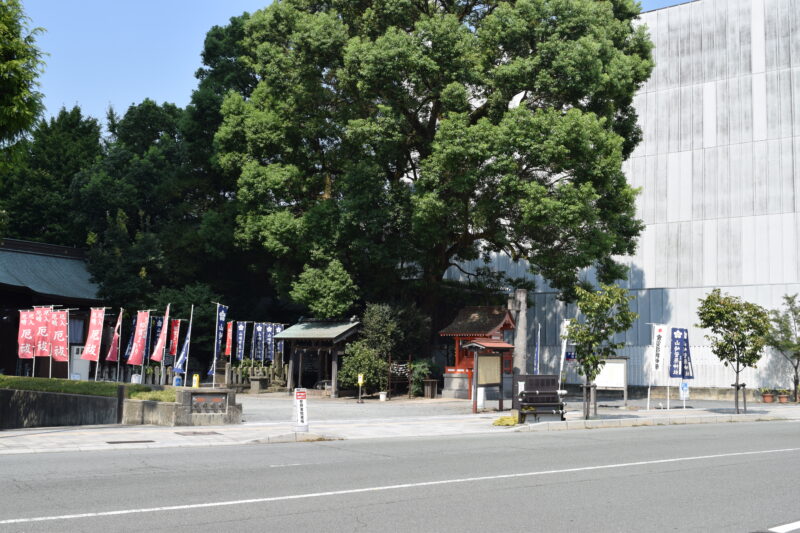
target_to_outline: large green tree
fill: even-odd
[[[41,28],[28,29],[28,18],[24,12],[20,0],[0,0],[0,147],[14,141],[34,124],[43,108],[42,103],[42,95],[38,91],[37,79],[43,68],[42,54],[35,43],[35,37]]]
[[[710,330],[712,335],[706,335],[706,339],[711,342],[711,350],[726,367],[731,366],[735,373],[735,410],[739,414],[739,391],[740,373],[747,367],[755,368],[762,355],[770,329],[770,322],[768,312],[760,306],[743,300],[741,298],[722,293],[720,289],[713,289],[706,297],[699,300],[698,314],[699,322],[696,326]]]
[[[259,82],[251,93],[229,92],[222,107],[224,121],[216,136],[223,168],[239,176],[237,197],[242,204],[238,233],[242,241],[267,250],[277,262],[271,273],[278,287],[287,293],[316,252],[342,262],[365,298],[383,299],[402,290],[410,279],[421,281],[425,296],[434,297],[445,271],[453,264],[502,252],[529,262],[531,270],[569,294],[581,269],[595,265],[603,282],[624,276],[624,269],[611,258],[633,252],[642,224],[634,217],[634,191],[626,182],[620,165],[640,139],[631,97],[651,72],[650,43],[645,28],[633,25],[639,6],[632,0],[552,0],[421,2],[406,0],[282,0],[251,16],[244,26],[243,59]]]

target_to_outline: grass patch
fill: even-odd
[[[176,391],[173,389],[168,389],[166,390],[154,390],[133,392],[129,394],[129,398],[139,400],[146,400],[164,402],[176,402]]]
[[[5,389],[62,393],[109,397],[116,397],[118,384],[107,382],[80,381],[52,378],[38,378],[0,375],[0,389]],[[133,394],[145,391],[151,391],[150,387],[143,385],[127,385],[128,398]]]

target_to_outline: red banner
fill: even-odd
[[[167,304],[166,310],[159,336],[155,347],[151,355],[151,360],[158,362],[162,361],[166,345],[169,320],[169,314],[170,304]]]
[[[35,343],[34,354],[37,357],[50,357],[51,353],[50,343],[49,326],[51,307],[34,307],[34,339]]]
[[[81,359],[92,361],[98,361],[100,352],[103,325],[105,309],[101,308],[91,308],[89,328],[86,341]]]
[[[35,330],[34,311],[20,311],[20,322],[18,336],[18,356],[22,359],[32,359],[34,354],[35,346],[34,334]]]
[[[106,362],[117,362],[119,354],[120,332],[121,324],[122,322],[123,310],[121,309],[116,323],[112,340],[106,358]]]
[[[230,356],[232,351],[233,326],[234,322],[229,320],[227,323],[227,335],[225,351],[225,356]]]
[[[141,365],[143,361],[145,350],[145,346],[149,321],[149,311],[137,311],[137,317],[136,328],[134,334],[132,350],[127,362],[130,365]]]
[[[177,350],[179,342],[179,338],[180,328],[181,323],[180,319],[172,319],[170,322],[170,339],[169,354],[173,356],[177,354]]]
[[[63,362],[67,362],[69,358],[68,319],[68,311],[54,311],[50,311],[50,327],[51,349],[51,354],[54,361]]]

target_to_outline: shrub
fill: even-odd
[[[378,390],[386,390],[388,366],[388,362],[382,359],[376,350],[369,347],[362,341],[357,341],[347,346],[342,367],[338,375],[339,384],[343,388],[356,388],[358,384],[358,374],[364,374],[364,390],[369,393]]]

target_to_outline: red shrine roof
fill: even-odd
[[[461,347],[463,349],[469,349],[476,348],[480,350],[510,350],[514,348],[514,345],[495,339],[485,339],[482,338],[478,339],[473,339]]]
[[[514,329],[515,325],[510,313],[505,306],[475,306],[462,308],[452,323],[438,333],[442,336],[467,336],[488,337],[502,330]]]

